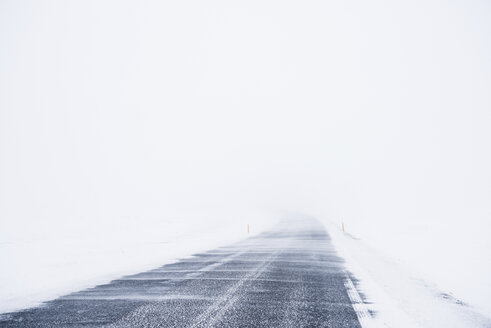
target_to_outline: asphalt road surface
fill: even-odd
[[[129,276],[48,302],[40,307],[4,315],[0,318],[0,327],[194,327],[361,327],[347,290],[347,277],[342,265],[342,260],[336,255],[328,235],[321,224],[311,218],[300,220],[284,220],[271,230],[233,245],[198,254],[193,257],[149,271]]]

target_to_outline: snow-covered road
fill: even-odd
[[[0,318],[0,327],[232,327],[360,327],[359,316],[355,311],[346,286],[352,286],[345,272],[342,259],[337,256],[328,235],[321,224],[311,218],[298,221],[285,219],[271,230],[233,245],[198,254],[193,257],[149,271],[121,278],[110,283],[62,297],[47,303],[41,307],[4,315]]]

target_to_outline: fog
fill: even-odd
[[[133,220],[140,225],[173,218],[192,221],[217,216],[242,223],[248,212],[272,213],[292,210],[343,223],[354,235],[385,241],[389,248],[395,245],[389,235],[404,230],[441,231],[442,243],[456,243],[462,235],[484,241],[491,228],[491,38],[491,4],[486,1],[193,1],[0,1],[0,241],[36,238],[54,238],[77,229],[104,230],[108,236],[120,220]],[[489,268],[489,250],[470,248],[465,251],[484,252],[484,261]]]

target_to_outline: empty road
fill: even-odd
[[[233,245],[197,254],[193,257],[149,271],[129,276],[48,302],[44,306],[0,316],[0,327],[183,327],[361,327],[347,291],[349,283],[340,258],[336,254],[328,235],[321,224],[312,219],[284,220],[271,230]]]

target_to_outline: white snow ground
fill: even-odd
[[[347,270],[358,280],[355,284],[372,314],[372,320],[364,320],[363,328],[382,327],[412,328],[439,327],[459,328],[470,327],[491,327],[491,320],[481,313],[478,308],[464,303],[447,292],[439,290],[436,285],[420,276],[415,276],[413,270],[391,257],[384,254],[366,242],[346,232],[342,232],[341,227],[329,220],[323,220],[340,255],[345,259]]]
[[[169,219],[154,219],[153,223],[147,220],[141,225],[131,218],[121,219],[116,227],[102,226],[91,230],[81,224],[57,239],[39,234],[31,235],[23,240],[3,240],[0,245],[0,313],[38,305],[42,302],[71,292],[104,283],[121,276],[146,270],[193,254],[200,251],[228,244],[246,237],[247,222],[252,227],[250,236],[268,228],[277,221],[277,216],[255,214],[245,215],[240,221],[230,220],[225,216],[197,220]],[[452,328],[475,327],[491,327],[491,322],[473,306],[462,302],[447,292],[440,290],[431,281],[418,276],[400,261],[373,247],[368,243],[348,233],[343,233],[338,224],[328,220],[323,220],[339,253],[346,261],[347,270],[353,274],[352,278],[366,305],[362,308],[373,313],[371,320],[363,320],[363,328],[386,327],[448,327]]]
[[[83,223],[71,234],[58,232],[58,238],[45,238],[41,235],[22,240],[0,240],[0,313],[9,312],[38,305],[42,302],[79,290],[108,282],[121,276],[148,270],[207,249],[211,249],[232,243],[260,232],[276,222],[272,217],[265,217],[258,214],[252,214],[237,221],[224,217],[201,219],[155,219],[152,226],[148,221],[141,225],[130,219],[121,219],[116,227],[96,227],[91,231],[83,228]],[[250,224],[250,235],[247,234],[247,224]],[[111,229],[114,233],[108,234]]]

